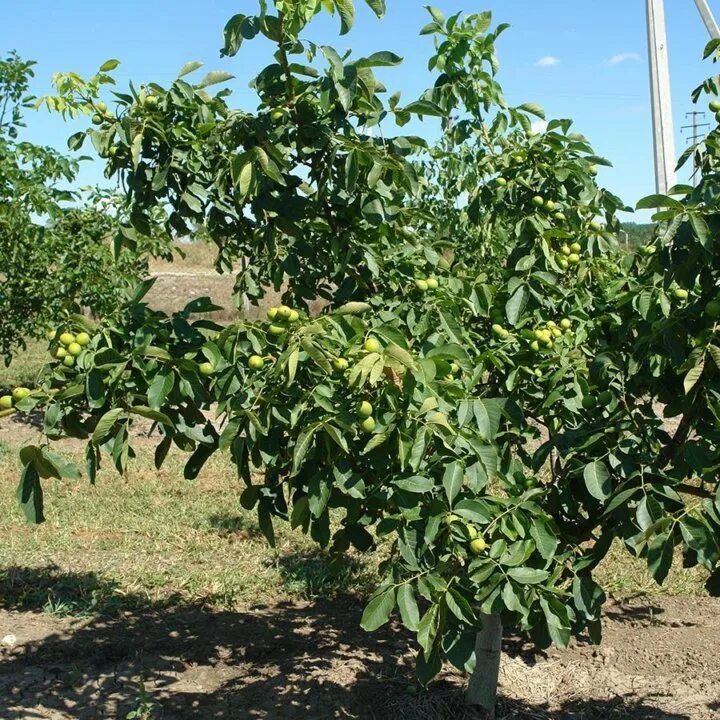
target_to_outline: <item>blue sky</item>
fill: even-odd
[[[500,39],[501,82],[511,104],[531,101],[543,104],[549,117],[572,117],[578,130],[588,135],[598,152],[613,162],[614,168],[600,171],[600,181],[631,204],[654,189],[644,2],[571,0],[438,0],[434,4],[444,12],[492,10],[495,22],[509,22],[512,27]],[[226,20],[236,12],[253,13],[256,0],[205,0],[201,3],[184,0],[65,0],[0,0],[0,53],[15,48],[23,57],[38,60],[33,91],[37,96],[51,91],[51,73],[71,70],[90,75],[108,57],[123,61],[116,74],[120,87],[129,80],[169,83],[183,64],[190,60],[204,61],[207,69],[222,69],[236,74],[233,88],[236,105],[254,108],[254,98],[246,83],[268,60],[268,46],[258,41],[246,44],[235,59],[219,59],[221,31]],[[428,17],[423,3],[412,0],[387,0],[389,14],[379,23],[360,0],[355,28],[348,36],[338,37],[338,20],[324,17],[315,21],[307,33],[311,39],[364,54],[390,48],[406,59],[400,68],[385,71],[382,77],[390,90],[402,89],[406,102],[428,85],[426,63],[432,40],[417,33]],[[685,113],[692,109],[689,94],[713,69],[700,60],[708,35],[691,0],[671,0],[666,7],[678,154],[687,142],[679,127],[686,124]],[[67,136],[77,128],[44,111],[28,116],[26,138],[64,149]],[[102,177],[98,164],[84,168],[82,182],[96,182]],[[720,18],[720,0],[710,0],[714,11]]]

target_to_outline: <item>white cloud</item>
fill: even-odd
[[[559,58],[552,56],[548,55],[541,58],[534,64],[538,67],[551,67],[559,64],[560,62]]]
[[[608,61],[610,65],[615,65],[630,61],[635,62],[640,61],[641,58],[639,54],[634,52],[623,52],[625,53],[620,53],[613,56]]]
[[[540,134],[544,133],[547,129],[548,123],[546,120],[540,119],[536,119],[538,120],[533,121],[531,125],[531,132],[534,134]]]

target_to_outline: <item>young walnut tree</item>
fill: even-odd
[[[155,233],[185,234],[201,225],[218,248],[217,270],[236,271],[237,298],[259,303],[269,288],[283,291],[282,305],[268,310],[268,321],[222,325],[197,317],[215,308],[209,298],[196,299],[170,317],[142,302],[152,282],[141,284],[118,318],[100,321],[71,367],[54,363],[17,411],[43,411],[46,436],[87,438],[87,473],[91,482],[105,457],[122,473],[133,456],[131,426],[136,417],[150,418],[162,431],[155,458],[159,468],[172,446],[189,453],[184,476],[194,479],[211,454],[228,452],[246,485],[239,502],[255,512],[269,543],[280,520],[307,533],[331,555],[380,550],[380,583],[364,609],[362,627],[374,632],[394,616],[418,636],[417,675],[426,685],[447,661],[472,675],[467,700],[493,713],[503,628],[526,632],[540,648],[582,634],[599,643],[604,593],[593,573],[615,540],[646,561],[655,580],[663,582],[678,546],[686,564],[707,567],[709,591],[720,592],[720,497],[717,478],[720,400],[719,130],[691,151],[704,168],[701,182],[643,202],[658,209],[656,238],[637,255],[620,250],[616,239],[621,201],[594,181],[597,165],[607,165],[567,120],[551,120],[543,133],[532,132],[532,118],[544,116],[537,105],[508,106],[497,80],[496,42],[506,26],[492,27],[490,13],[445,17],[433,7],[422,33],[434,38],[433,86],[410,103],[388,92],[374,72],[402,61],[390,50],[359,58],[307,40],[306,27],[321,11],[338,14],[343,35],[354,24],[352,0],[261,0],[258,15],[234,15],[225,27],[223,54],[233,59],[258,35],[275,43],[273,57],[251,84],[259,99],[256,110],[232,108],[225,70],[195,79],[200,63],[188,63],[169,88],[151,83],[108,94],[114,60],[88,81],[72,74],[56,75],[57,96],[43,101],[65,115],[90,115],[93,127],[70,138],[77,150],[88,138],[125,194],[115,247],[133,247]],[[30,521],[43,521],[42,487],[45,477],[79,477],[80,472],[47,445],[24,447],[19,499]],[[441,138],[434,145],[401,129],[414,118],[439,125]],[[78,330],[71,320],[57,330],[57,348]],[[717,81],[711,78],[697,93],[718,96]],[[326,301],[320,315],[307,313],[310,300]],[[380,18],[384,0],[366,0]],[[717,60],[717,42],[706,53]]]

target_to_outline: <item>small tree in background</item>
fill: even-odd
[[[51,149],[21,140],[24,110],[32,105],[32,98],[26,97],[34,65],[11,52],[0,64],[0,351],[7,363],[27,338],[45,336],[47,331],[69,315],[87,309],[97,316],[108,316],[133,286],[147,274],[147,261],[151,254],[168,254],[167,242],[158,238],[146,240],[141,248],[125,249],[114,257],[111,242],[117,223],[112,197],[106,192],[81,193],[71,188],[77,177],[78,161],[66,157]]]

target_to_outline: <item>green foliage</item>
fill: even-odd
[[[622,222],[621,237],[628,247],[634,250],[647,245],[652,240],[654,233],[654,225],[649,223]]]
[[[612,413],[619,432],[613,445],[633,451],[611,454],[611,466],[620,463],[614,506],[622,500],[630,512],[619,535],[634,553],[646,557],[651,574],[661,583],[668,571],[674,545],[683,546],[686,567],[700,564],[713,571],[707,587],[716,594],[720,551],[720,489],[717,482],[718,434],[720,387],[717,317],[712,310],[720,287],[718,235],[720,231],[718,168],[720,164],[720,130],[716,126],[701,143],[690,148],[681,159],[681,165],[694,156],[703,172],[697,187],[676,186],[669,196],[652,195],[639,203],[640,208],[658,208],[652,219],[658,224],[653,242],[637,255],[624,280],[610,287],[610,298],[619,311],[608,327],[614,341],[602,359],[606,369],[616,374],[613,383],[622,388],[621,405]],[[718,96],[717,77],[708,79],[694,94],[696,100],[708,93],[710,101]],[[657,403],[662,404],[664,417],[677,419],[672,437],[665,431],[657,414]],[[718,42],[709,45],[705,54],[718,61]]]
[[[392,52],[357,59],[300,39],[299,31],[320,9],[339,11],[343,32],[351,23],[351,3],[277,2],[274,16],[263,1],[258,17],[236,16],[226,27],[224,54],[235,55],[244,41],[261,33],[278,45],[273,61],[253,82],[261,103],[256,113],[229,108],[227,89],[210,95],[207,88],[232,76],[214,71],[193,85],[184,78],[199,67],[190,63],[168,89],[152,84],[115,95],[116,107],[85,133],[128,189],[119,237],[131,245],[162,223],[166,232],[202,223],[219,250],[219,268],[241,263],[237,293],[257,301],[270,286],[284,289],[284,303],[265,323],[241,323],[225,328],[191,317],[215,307],[205,298],[169,318],[141,302],[150,285],[142,285],[117,321],[104,322],[72,368],[58,364],[18,410],[43,409],[49,439],[66,435],[88,439],[87,462],[90,479],[104,455],[123,473],[132,454],[130,427],[135,416],[148,417],[163,429],[155,460],[160,466],[172,444],[189,453],[184,476],[192,479],[215,452],[229,452],[246,486],[240,502],[257,511],[260,528],[271,544],[277,521],[289,521],[332,552],[371,551],[382,537],[393,547],[362,621],[368,631],[381,627],[396,610],[421,645],[417,674],[427,683],[446,660],[470,670],[479,613],[502,614],[504,623],[530,632],[538,645],[565,645],[581,631],[598,641],[604,593],[592,573],[617,537],[663,582],[677,544],[688,559],[718,574],[717,411],[716,322],[704,305],[717,295],[715,130],[706,141],[704,182],[684,200],[653,198],[646,203],[662,206],[656,252],[620,253],[618,245],[620,199],[595,184],[594,166],[605,163],[566,120],[550,120],[545,132],[533,133],[530,119],[543,111],[532,103],[509,108],[496,79],[495,31],[488,13],[446,19],[434,8],[423,32],[436,37],[434,86],[404,107],[397,94],[387,99],[371,68],[400,62]],[[43,477],[74,477],[77,471],[44,447],[26,449],[20,495],[27,514],[41,520]],[[98,107],[99,82],[73,78],[49,104],[75,112]],[[432,147],[417,137],[392,134],[414,116],[439,119],[442,139]],[[655,404],[682,418],[674,437],[665,430]],[[319,296],[329,302],[321,316],[307,317],[306,302]],[[691,292],[688,300],[670,299],[676,284]],[[331,527],[330,512],[338,510],[343,520]]]
[[[114,257],[110,240],[116,222],[112,195],[94,193],[86,199],[62,186],[75,180],[78,163],[50,149],[18,140],[22,124],[22,112],[31,102],[25,98],[33,66],[12,54],[0,62],[0,195],[0,352],[8,360],[26,338],[42,336],[69,314],[86,308],[98,315],[110,315],[124,291],[133,286],[146,271],[148,254],[162,252],[162,242],[145,241],[140,251],[125,249]]]

